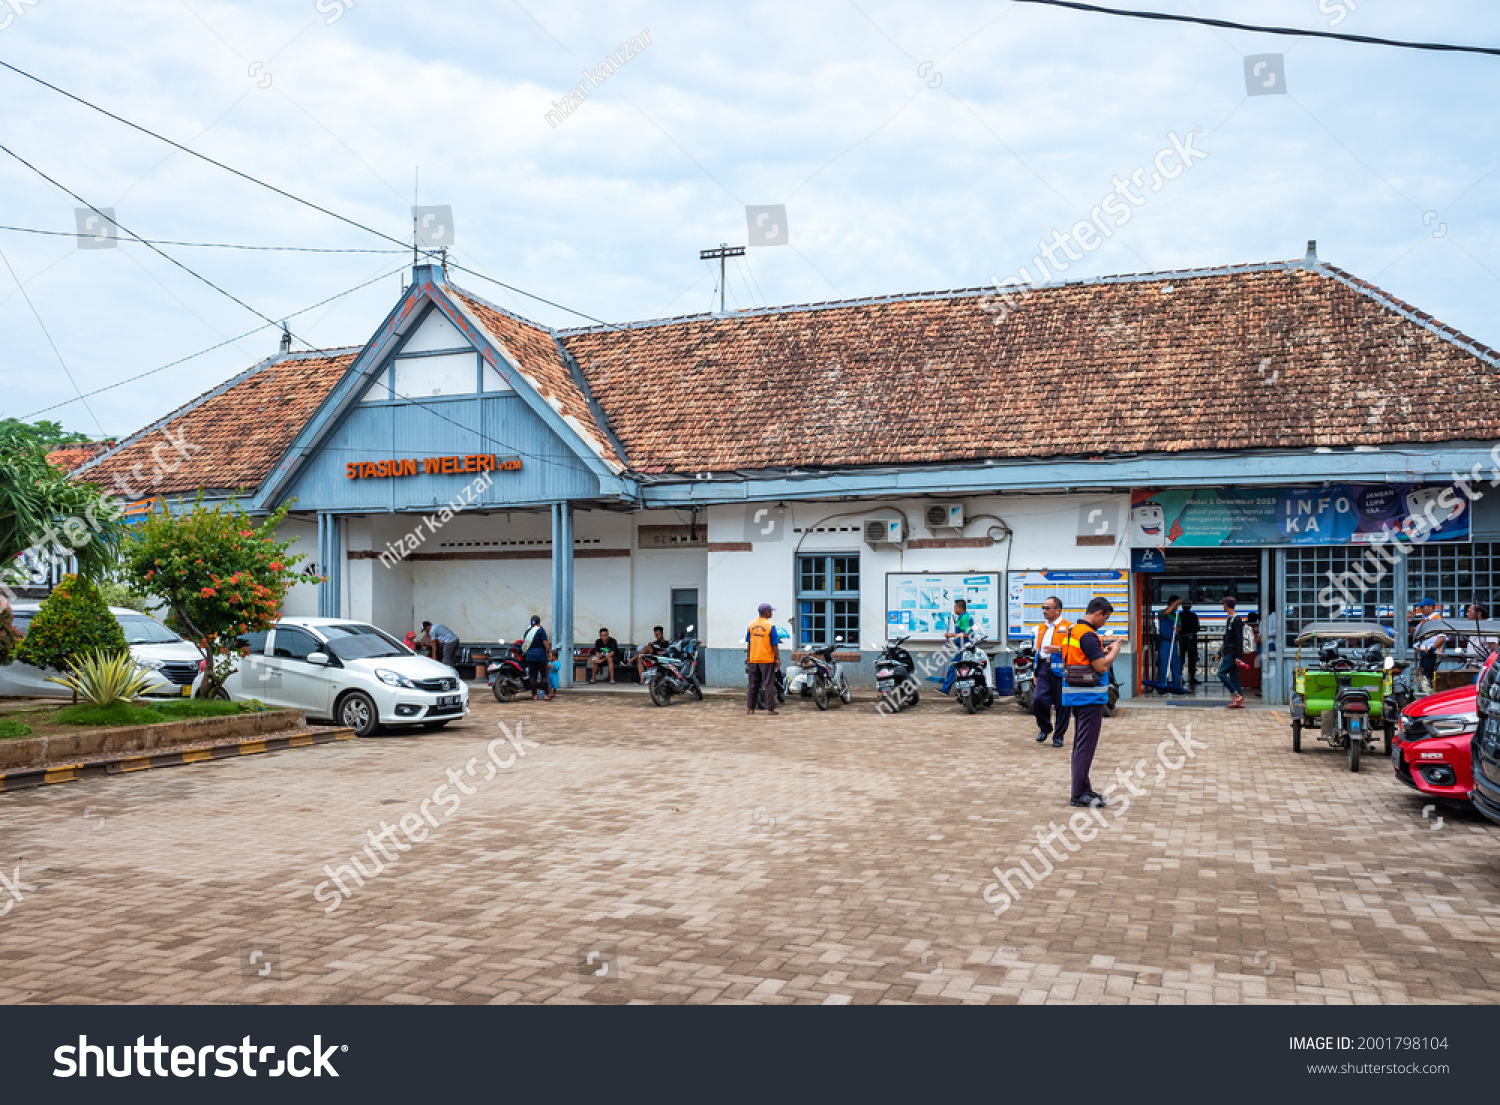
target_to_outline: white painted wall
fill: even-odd
[[[303,555],[307,558],[296,565],[300,571],[312,562],[321,575],[327,567],[318,562],[318,529],[316,520],[286,519],[276,533],[278,540],[289,540],[293,542],[289,552]],[[316,584],[298,583],[290,589],[284,602],[283,613],[287,615],[314,616],[318,613],[318,588]]]
[[[772,602],[782,623],[795,614],[794,553],[847,552],[860,555],[862,651],[875,652],[885,639],[886,574],[890,572],[1002,572],[1012,570],[1129,568],[1129,549],[1117,542],[1114,547],[1078,547],[1080,511],[1104,502],[1121,524],[1128,515],[1128,495],[979,496],[958,500],[964,504],[967,523],[961,534],[949,529],[927,530],[924,508],[938,500],[897,499],[868,503],[798,503],[788,506],[783,522],[786,534],[781,541],[756,540],[754,552],[713,553],[708,557],[711,586],[708,647],[738,648],[760,602]],[[978,517],[987,514],[1003,520],[1012,529],[1013,539],[985,548],[925,549],[866,545],[861,524],[868,519],[898,517],[890,506],[905,512],[909,538],[980,537],[996,522]],[[711,542],[743,541],[747,537],[746,516],[767,503],[711,508],[709,512]],[[852,528],[852,532],[796,533],[796,528]]]
[[[575,642],[586,645],[605,624],[620,641],[638,644],[650,639],[652,625],[670,626],[672,589],[695,588],[700,594],[699,635],[708,649],[739,649],[759,602],[772,602],[782,625],[795,614],[794,554],[801,552],[851,552],[860,555],[862,649],[872,654],[885,639],[885,573],[1129,568],[1126,547],[1078,547],[1080,509],[1100,502],[1101,496],[1051,496],[984,496],[962,500],[969,520],[962,536],[981,536],[992,523],[975,516],[996,515],[1012,528],[1013,540],[985,548],[916,550],[898,547],[873,549],[864,543],[862,523],[869,518],[896,516],[888,505],[904,510],[911,538],[955,536],[950,530],[927,531],[923,508],[934,500],[898,499],[872,504],[827,502],[794,504],[774,516],[784,536],[772,541],[759,534],[752,552],[712,552],[702,549],[638,549],[638,526],[683,524],[688,515],[672,510],[641,512],[577,511],[574,523],[576,548],[630,550],[629,558],[575,558]],[[377,560],[344,560],[344,611],[400,636],[424,619],[446,623],[465,640],[509,639],[523,631],[533,613],[541,614],[551,633],[551,563],[543,558],[402,562],[390,569]],[[550,555],[551,521],[548,513],[459,514],[434,535],[425,532],[420,552],[531,550]],[[345,549],[383,551],[415,526],[419,516],[372,515],[344,520]],[[747,539],[745,506],[710,507],[701,517],[711,544]],[[288,613],[316,613],[316,587],[299,584],[288,599]],[[283,528],[310,556],[316,549],[316,523],[288,522]],[[1121,522],[1128,514],[1128,496],[1105,497]],[[795,533],[819,527],[851,527],[850,532]]]

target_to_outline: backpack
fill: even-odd
[[[1248,622],[1242,622],[1242,653],[1246,655],[1253,654],[1256,650],[1256,644],[1253,630]]]

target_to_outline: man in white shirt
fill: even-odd
[[[1051,596],[1044,600],[1042,607],[1043,621],[1037,628],[1035,637],[1036,663],[1036,684],[1033,703],[1033,713],[1038,725],[1037,743],[1045,743],[1050,736],[1054,747],[1062,747],[1072,711],[1061,704],[1061,681],[1053,675],[1051,668],[1052,653],[1059,651],[1070,625],[1062,616],[1063,605],[1059,597]]]

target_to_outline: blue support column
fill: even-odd
[[[342,617],[342,574],[343,564],[342,531],[341,518],[334,514],[330,519],[329,531],[330,597],[330,607],[328,617]]]
[[[328,542],[328,515],[321,512],[317,515],[318,532],[316,560],[319,575],[326,577],[329,573]],[[320,617],[327,616],[329,583],[325,581],[318,584],[318,593],[317,612]]]
[[[552,504],[552,641],[559,654],[559,687],[569,687],[572,681],[574,592],[573,553],[573,521],[571,504],[566,502]]]

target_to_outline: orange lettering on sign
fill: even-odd
[[[521,457],[498,457],[492,454],[472,454],[461,456],[410,458],[393,458],[372,462],[347,462],[344,468],[348,479],[409,476],[421,474],[466,474],[478,472],[519,471],[523,468]]]

